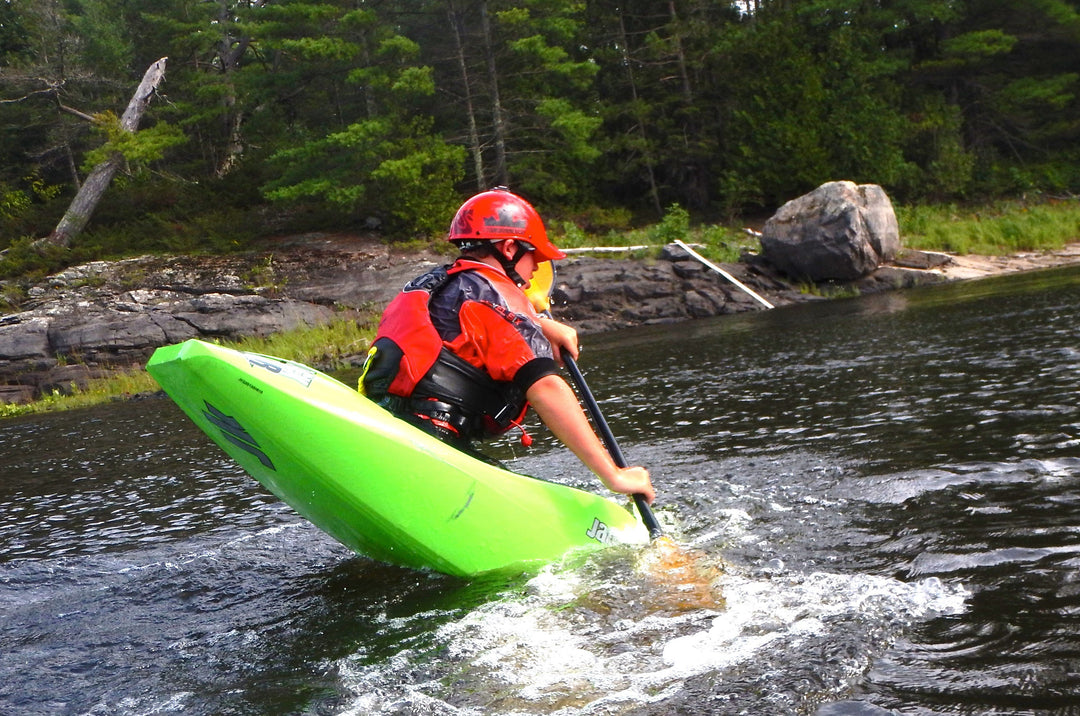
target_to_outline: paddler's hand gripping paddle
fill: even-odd
[[[605,446],[618,468],[626,468],[628,465],[608,424],[604,417],[575,360],[564,350],[562,354],[563,361],[578,391],[588,410]],[[554,286],[554,267],[550,260],[538,264],[525,292],[535,309],[543,315],[550,317],[550,296]],[[646,527],[652,540],[662,537],[663,532],[649,505],[642,494],[633,494],[633,499],[643,523]]]

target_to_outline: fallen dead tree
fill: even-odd
[[[124,159],[122,154],[115,152],[110,157],[96,165],[82,184],[64,215],[52,233],[34,243],[35,248],[48,245],[66,248],[85,227]],[[162,57],[148,68],[120,120],[120,127],[123,131],[135,133],[143,115],[153,96],[164,77],[167,58]]]

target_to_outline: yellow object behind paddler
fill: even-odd
[[[554,269],[551,261],[544,261],[539,263],[524,291],[530,302],[538,313],[542,314],[550,310],[550,297],[554,281]]]
[[[368,350],[362,372],[358,380],[358,392],[362,395],[366,395],[364,385],[364,381],[370,367],[373,363],[373,358],[377,351],[377,347],[373,345]]]

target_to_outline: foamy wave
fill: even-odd
[[[964,587],[931,578],[909,583],[873,575],[810,574],[726,575],[719,581],[727,606],[721,610],[700,609],[672,615],[621,616],[619,585],[607,585],[601,596],[578,574],[547,569],[530,582],[527,597],[488,603],[437,630],[430,654],[411,651],[387,663],[361,665],[347,661],[340,667],[353,689],[362,694],[345,714],[389,713],[407,705],[427,713],[466,714],[568,714],[612,713],[676,697],[687,679],[751,663],[772,662],[777,670],[816,657],[815,640],[829,640],[832,630],[862,630],[875,637],[862,639],[864,652],[843,665],[826,667],[846,670],[834,677],[841,681],[868,665],[884,634],[895,638],[909,624],[938,615],[962,612],[969,594]],[[395,674],[396,666],[420,661],[433,664],[420,675]],[[471,684],[468,696],[453,693],[454,682]]]

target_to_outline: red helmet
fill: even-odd
[[[453,220],[448,237],[449,241],[456,242],[517,240],[534,248],[537,262],[562,259],[567,255],[548,240],[543,223],[538,213],[528,202],[504,188],[498,188],[475,195],[466,201],[458,210]]]

